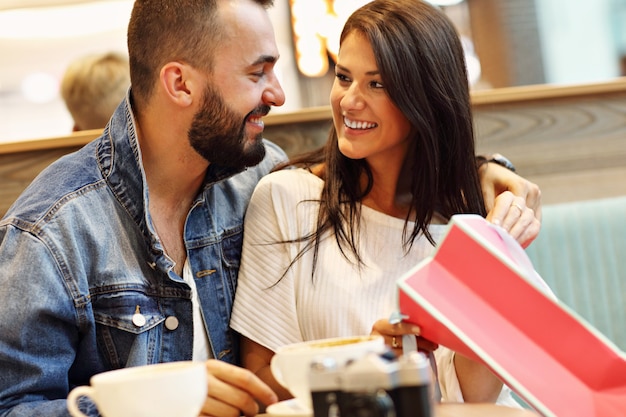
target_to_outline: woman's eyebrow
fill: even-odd
[[[366,71],[365,75],[371,76],[380,75],[380,71],[378,70],[376,70]],[[343,66],[340,64],[336,64],[336,68],[340,69],[342,71],[347,73],[351,73],[351,71],[347,68]]]

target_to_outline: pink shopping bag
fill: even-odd
[[[408,317],[406,321],[419,325],[424,337],[485,363],[513,390],[544,416],[568,417],[572,416],[599,417],[626,416],[626,355],[582,318],[557,300],[534,270],[524,251],[509,235],[477,215],[457,215],[452,218],[445,236],[432,257],[422,262],[398,280],[400,313]]]

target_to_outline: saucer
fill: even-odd
[[[313,417],[313,412],[309,408],[302,405],[295,399],[291,399],[283,401],[270,405],[266,410],[266,414],[270,416],[300,417]]]

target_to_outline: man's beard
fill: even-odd
[[[247,141],[245,130],[246,121],[249,115],[264,116],[270,111],[270,107],[265,105],[260,106],[244,117],[229,108],[218,92],[213,87],[207,86],[200,109],[194,116],[188,135],[191,146],[205,159],[211,164],[240,170],[246,167],[254,166],[261,162],[265,155],[265,148],[261,139],[263,134],[257,134],[253,141]]]

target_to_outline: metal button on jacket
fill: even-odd
[[[139,305],[137,305],[135,311],[135,312],[132,317],[132,321],[135,326],[140,327],[144,326],[146,323],[146,317],[141,314]]]
[[[179,320],[174,316],[170,316],[166,318],[165,322],[165,326],[167,329],[172,331],[177,329],[179,325]]]

